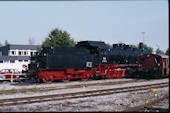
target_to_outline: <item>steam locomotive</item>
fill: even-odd
[[[35,55],[31,57],[31,62],[28,66],[28,70],[29,70],[31,76],[35,78],[37,82],[44,82],[49,83],[55,80],[61,80],[65,82],[70,80],[71,79],[78,79],[87,80],[90,78],[97,78],[95,77],[108,78],[110,79],[115,78],[120,78],[124,77],[126,73],[128,73],[132,70],[136,69],[138,66],[137,62],[137,58],[142,55],[146,55],[151,53],[149,51],[143,48],[143,43],[139,43],[139,48],[134,48],[129,45],[123,44],[124,43],[115,44],[111,47],[106,44],[105,42],[99,41],[81,41],[77,43],[75,47],[42,47],[40,51]]]

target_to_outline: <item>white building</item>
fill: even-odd
[[[15,45],[11,44],[9,45],[5,45],[7,46],[0,47],[0,70],[3,69],[16,69],[20,71],[24,70],[24,65],[27,66],[30,62],[30,56],[35,54],[36,51],[39,46],[35,45]]]

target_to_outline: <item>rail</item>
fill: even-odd
[[[7,94],[5,95],[9,94],[20,93],[31,92],[35,93],[36,92],[42,92],[47,91],[60,90],[64,89],[77,88],[85,87],[96,86],[100,86],[113,85],[122,84],[129,83],[140,82],[144,82],[147,80],[126,80],[124,81],[110,81],[104,82],[100,83],[102,82],[93,83],[89,83],[87,84],[88,83],[75,84],[71,85],[59,86],[45,87],[37,88],[33,87],[35,88],[29,88],[19,89],[15,90],[17,89],[6,90],[2,90],[1,89],[0,94]],[[152,81],[151,79],[150,81]]]
[[[169,82],[164,82],[166,83],[160,83],[147,85],[135,86],[127,87],[115,88],[103,89],[99,90],[85,91],[80,92],[66,93],[60,94],[46,95],[40,96],[24,97],[18,98],[4,99],[0,99],[0,106],[4,106],[9,105],[7,106],[14,105],[27,104],[34,103],[38,103],[48,101],[63,100],[68,99],[81,98],[90,97],[99,96],[108,95],[116,93],[132,92],[134,91],[145,90],[149,90],[151,88],[158,88],[169,87]]]

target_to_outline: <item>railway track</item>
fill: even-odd
[[[19,93],[27,93],[27,92],[31,93],[42,92],[49,91],[60,90],[64,89],[77,88],[87,87],[94,86],[100,86],[113,85],[122,84],[129,83],[142,82],[151,81],[155,81],[153,80],[147,80],[141,79],[143,80],[135,80],[137,79],[133,80],[119,81],[108,81],[106,82],[102,81],[104,82],[100,82],[94,83],[96,82],[92,83],[87,83],[89,84],[85,83],[77,84],[70,85],[60,86],[44,87],[39,87],[41,88],[36,87],[30,88],[19,89],[15,90],[17,89],[5,90],[1,90],[0,93],[1,95],[6,94],[4,95]]]
[[[47,87],[35,88],[37,87],[31,88],[18,89],[16,90],[17,89],[7,90],[1,90],[0,92],[1,96],[3,94],[12,94],[19,93],[34,92],[32,93],[39,92],[49,91],[58,90],[66,89],[75,88],[87,87],[94,86],[99,86],[114,85],[121,84],[130,83],[139,82],[143,82],[147,80],[127,80],[125,81],[110,81],[99,83],[101,82],[95,83],[96,82],[92,83],[84,84],[84,83],[72,85],[59,86]]]
[[[149,90],[151,88],[158,88],[169,87],[169,82],[164,82],[166,83],[160,83],[147,85],[135,86],[127,87],[117,88],[113,88],[97,90],[89,91],[85,91],[70,93],[57,94],[49,95],[38,96],[26,97],[18,98],[4,99],[0,99],[0,106],[4,106],[19,105],[34,103],[38,103],[48,101],[52,101],[61,100],[70,99],[81,98],[90,97],[99,96],[108,95],[116,93],[120,93],[136,91],[141,90]]]

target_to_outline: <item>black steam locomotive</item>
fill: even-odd
[[[133,48],[130,46],[122,43],[118,44],[113,44],[113,46],[111,47],[101,41],[82,41],[77,43],[75,47],[43,47],[40,52],[39,52],[34,56],[31,57],[31,62],[28,66],[32,76],[36,77],[35,78],[38,82],[42,80],[46,82],[49,81],[57,80],[61,79],[66,81],[71,79],[78,78],[87,78],[92,77],[98,75],[102,75],[106,78],[108,72],[109,73],[113,73],[111,75],[116,71],[112,72],[108,71],[108,69],[112,68],[117,69],[119,66],[119,64],[136,64],[137,57],[141,55],[147,54],[151,53],[150,52],[144,49],[142,43],[139,44],[139,48]],[[106,72],[105,72],[107,69],[107,74]]]

